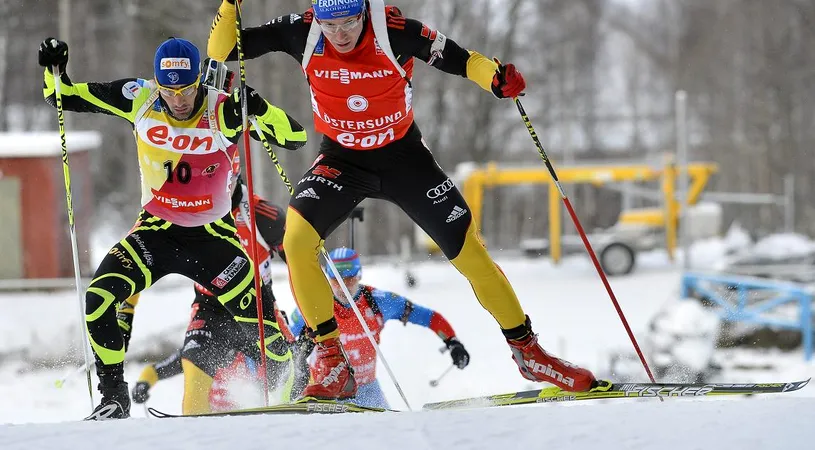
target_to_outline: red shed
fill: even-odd
[[[0,252],[0,279],[69,278],[74,277],[61,154],[60,134],[53,132],[22,132],[18,133],[0,133]],[[102,137],[96,132],[68,131],[67,136],[75,222],[80,265],[83,277],[90,276],[90,236],[93,207],[90,150],[98,148]]]

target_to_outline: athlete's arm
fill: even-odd
[[[149,94],[141,87],[145,81],[135,78],[127,78],[109,82],[73,83],[65,72],[60,77],[62,103],[64,110],[78,112],[101,113],[121,117],[132,123],[135,119],[135,115],[138,109],[135,105],[143,102]],[[50,68],[45,68],[44,73],[44,79],[43,96],[48,104],[56,107],[55,80]],[[137,99],[143,101],[137,103]]]
[[[302,147],[307,139],[307,134],[304,128],[284,111],[265,100],[253,89],[247,86],[247,113],[255,116],[262,127],[264,134],[271,138],[272,143],[281,147],[292,150]],[[239,140],[242,130],[242,115],[240,93],[240,88],[235,88],[232,95],[220,104],[216,112],[220,126],[220,130],[231,142],[235,143]]]
[[[181,348],[160,362],[153,365],[149,365],[145,367],[138,378],[138,382],[146,382],[152,387],[158,381],[175,376],[182,373],[181,354]]]
[[[255,204],[255,211],[258,230],[264,240],[270,246],[270,254],[277,253],[285,263],[286,260],[282,245],[285,227],[286,214],[284,210],[278,206],[270,203],[263,199],[259,199]]]
[[[406,57],[412,56],[421,60],[435,68],[444,72],[464,77],[474,82],[487,92],[493,92],[491,86],[499,64],[475,51],[465,49],[441,33],[425,25],[420,21],[403,17],[398,8],[389,7],[387,11],[387,17],[389,36],[394,54],[400,63],[406,62]]]
[[[439,313],[431,309],[413,303],[406,298],[392,292],[373,289],[373,298],[383,315],[383,320],[399,320],[405,324],[411,323],[428,328],[438,335],[444,342],[451,338],[455,337],[455,333],[452,327],[446,319]]]
[[[246,59],[252,59],[271,52],[286,52],[301,62],[310,25],[314,14],[310,10],[302,14],[290,14],[279,17],[261,26],[245,28],[242,32],[242,50]],[[208,56],[219,61],[237,61],[236,36],[235,22],[236,18],[235,5],[227,0],[222,1],[212,25],[208,43]]]

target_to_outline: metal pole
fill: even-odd
[[[364,219],[364,208],[357,205],[352,211],[349,217],[349,248],[356,249],[355,244],[355,236],[354,221],[358,220],[363,223]]]
[[[258,170],[254,173],[255,179],[255,190],[256,194],[262,197],[267,197],[266,182],[267,178],[266,174],[266,170]],[[257,159],[264,160],[267,158],[262,155],[266,152],[263,149],[262,144],[252,140],[250,144],[250,158],[252,158],[252,163],[256,166],[261,164]]]
[[[542,160],[549,172],[553,185],[557,188],[558,192],[587,251],[607,292],[630,339],[651,382],[656,382],[653,375],[630,327],[616,298],[594,250],[590,243],[569,199],[564,191],[553,166],[547,155],[527,114],[519,98],[515,97],[513,99],[530,136],[534,143]],[[663,401],[662,397],[658,397]]]
[[[679,234],[680,246],[683,251],[683,269],[687,271],[690,267],[690,259],[688,225],[687,217],[689,184],[688,167],[687,124],[687,117],[686,106],[687,96],[685,91],[680,90],[675,93],[676,123],[676,153],[677,167],[679,171],[678,175],[679,193],[678,191],[679,211]]]
[[[58,7],[58,27],[59,39],[65,42],[70,42],[70,24],[71,18],[70,14],[71,10],[71,0],[59,0]]]
[[[785,209],[784,220],[784,227],[786,232],[790,233],[794,232],[795,208],[794,199],[795,177],[793,174],[787,174],[784,178],[784,194],[785,198],[784,205]]]
[[[341,289],[364,331],[365,335],[375,350],[393,383],[409,411],[412,411],[412,408],[386,359],[368,326],[353,297],[344,282],[339,283]],[[329,254],[325,248],[321,246],[320,250],[326,262],[326,265],[334,276],[336,280],[341,280],[342,278]]]
[[[58,32],[59,34],[58,39],[71,44],[71,0],[58,0]],[[73,120],[71,116],[67,116],[64,120],[64,124],[66,129],[71,127]],[[11,38],[9,35],[9,41]]]
[[[354,226],[355,216],[354,218],[353,212],[349,219],[349,248],[354,249],[355,247],[354,237],[355,233]]]

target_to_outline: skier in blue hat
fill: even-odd
[[[146,289],[165,275],[177,272],[206,287],[234,315],[247,338],[257,338],[256,295],[253,288],[252,262],[240,243],[232,216],[230,184],[237,171],[238,152],[237,143],[242,133],[241,99],[237,90],[232,95],[200,82],[200,58],[198,50],[191,42],[178,38],[168,39],[157,48],[154,61],[154,79],[125,78],[109,82],[74,83],[66,73],[68,44],[55,38],[47,38],[40,44],[38,60],[45,67],[43,95],[47,103],[56,106],[56,82],[60,83],[63,109],[70,111],[108,114],[126,120],[133,129],[142,181],[141,211],[135,224],[128,234],[110,249],[98,267],[85,294],[87,332],[94,355],[102,400],[88,419],[97,420],[129,417],[130,407],[128,387],[124,377],[125,342],[117,322],[116,305]],[[248,88],[247,93],[248,113],[256,116],[272,143],[293,150],[305,144],[307,134],[300,124]],[[288,346],[279,338],[264,347],[270,365],[287,364]],[[263,298],[267,338],[280,333],[271,305]],[[258,350],[254,357],[259,361],[263,354]]]

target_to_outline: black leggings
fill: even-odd
[[[96,358],[104,365],[121,364],[125,354],[122,336],[117,322],[115,305],[150,286],[165,275],[172,273],[181,274],[206,287],[233,316],[245,338],[257,341],[257,310],[251,261],[239,241],[231,214],[207,225],[196,227],[180,227],[143,211],[137,223],[124,239],[112,247],[98,268],[86,294],[86,317],[87,329]],[[264,325],[267,338],[280,333],[275,317],[273,303],[264,299]],[[266,354],[274,365],[276,357],[286,355],[289,351],[284,339],[277,339],[267,345]],[[259,345],[249,357],[260,359]]]

